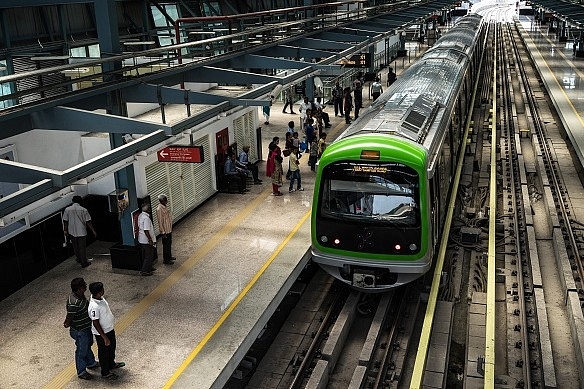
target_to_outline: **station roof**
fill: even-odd
[[[25,189],[0,199],[0,226],[18,218],[17,212],[24,212],[34,203],[59,190],[98,173],[103,174],[104,167],[116,168],[134,154],[151,148],[180,133],[238,106],[262,106],[270,101],[265,98],[278,85],[285,87],[316,75],[338,75],[343,71],[341,60],[353,54],[361,52],[413,24],[418,24],[452,7],[453,0],[436,0],[413,5],[401,3],[352,11],[337,18],[324,18],[326,23],[319,24],[312,20],[253,25],[229,35],[207,37],[175,45],[149,49],[146,45],[134,52],[116,54],[97,60],[74,63],[64,60],[46,68],[0,77],[0,83],[21,81],[35,77],[50,79],[52,75],[78,72],[78,77],[69,79],[71,85],[86,81],[90,86],[81,90],[74,90],[70,87],[44,85],[38,90],[18,91],[2,98],[25,103],[0,110],[0,121],[4,130],[0,132],[0,140],[33,130],[101,131],[113,134],[141,134],[140,138],[91,160],[63,171],[56,171],[42,167],[0,160],[0,175],[5,181],[28,185]],[[149,122],[103,113],[112,92],[120,89],[127,102],[153,103],[162,106],[170,104],[197,105],[204,108],[194,110],[194,114],[179,123],[163,124]],[[253,89],[234,97],[179,89],[175,85],[187,82],[217,83],[221,85],[256,85]],[[285,75],[269,75],[273,69],[288,69]],[[86,68],[99,69],[102,73],[84,74]],[[157,67],[160,63],[175,64],[164,68]],[[147,66],[157,70],[141,73]],[[277,35],[278,28],[286,29],[286,33]],[[18,177],[18,180],[9,181],[4,177]],[[191,52],[190,56],[180,53]]]
[[[538,5],[546,10],[555,14],[562,19],[566,20],[573,24],[577,25],[581,27],[584,26],[584,6],[574,3],[566,1],[560,0],[536,0],[531,3]]]

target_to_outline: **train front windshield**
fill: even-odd
[[[324,218],[392,226],[407,227],[420,227],[419,196],[419,177],[415,170],[405,165],[397,163],[356,163],[344,162],[330,165],[324,168],[322,175],[320,210],[320,216]]]

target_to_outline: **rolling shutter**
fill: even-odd
[[[249,160],[253,162],[258,160],[258,156],[257,143],[255,137],[255,131],[253,119],[253,112],[250,111],[246,114],[234,120],[233,124],[234,128],[234,136],[238,146],[238,152],[241,152],[243,146],[246,145],[250,146],[249,156]]]
[[[153,222],[156,234],[159,233],[155,210],[158,204],[158,195],[165,193],[168,197],[169,203],[174,221],[180,219],[215,193],[214,180],[211,169],[213,157],[210,151],[209,137],[205,135],[194,142],[194,146],[203,146],[204,163],[173,163],[155,162],[145,168],[147,192],[151,196],[153,211]]]

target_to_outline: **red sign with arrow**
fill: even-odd
[[[201,163],[204,161],[203,156],[203,146],[168,146],[157,152],[158,162],[176,162],[197,163]]]

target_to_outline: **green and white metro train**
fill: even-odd
[[[472,14],[464,17],[412,66],[406,70],[390,88],[328,147],[321,157],[316,177],[311,224],[312,258],[331,275],[357,289],[369,292],[381,292],[410,282],[429,271],[440,236],[446,212],[448,194],[455,171],[457,158],[464,149],[464,123],[471,108],[471,95],[475,80],[480,71],[482,54],[486,46],[487,24],[480,15]]]

